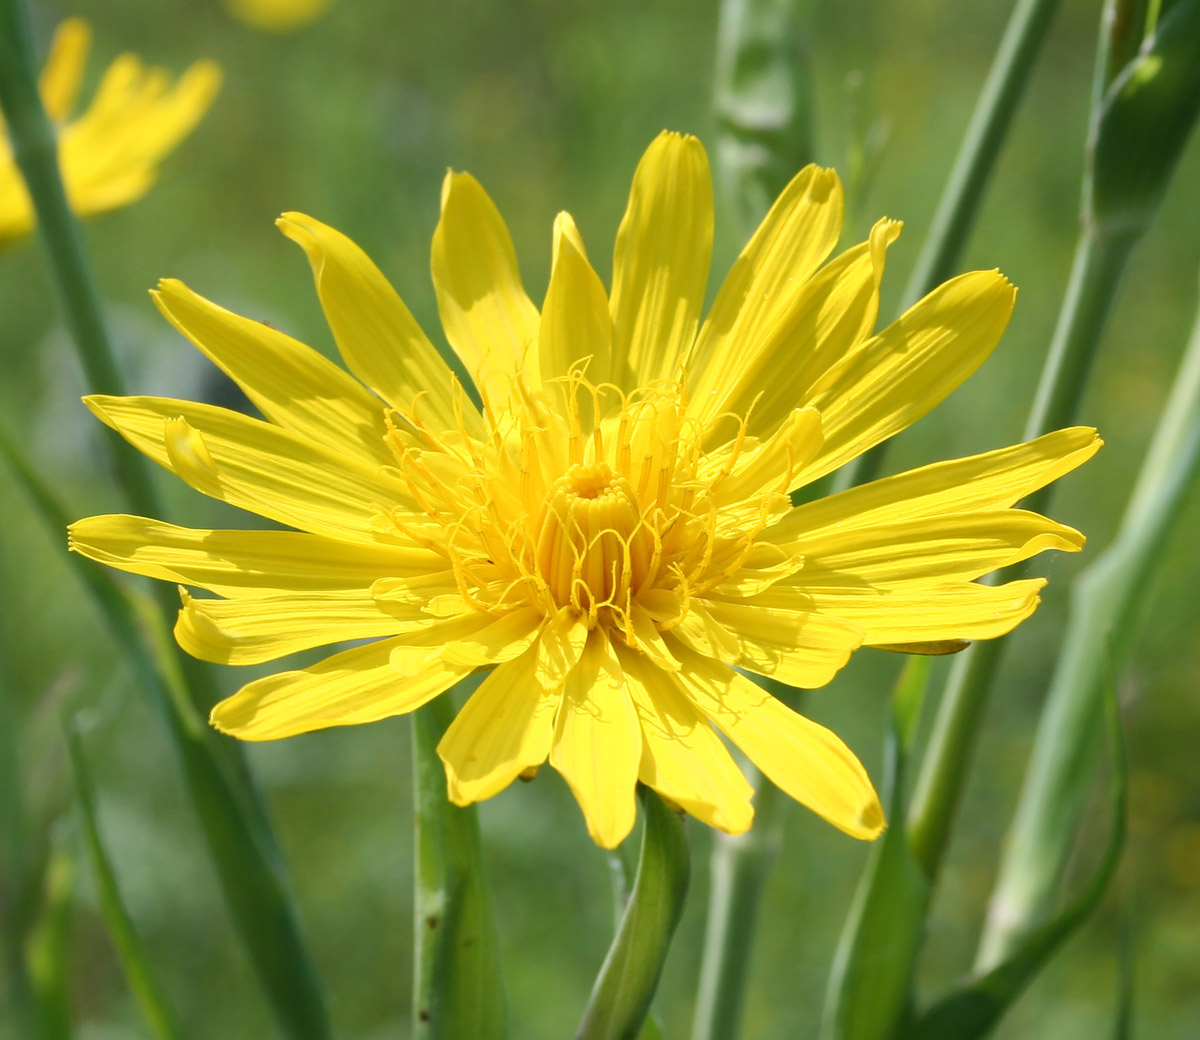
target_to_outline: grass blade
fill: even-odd
[[[113,867],[103,843],[98,824],[94,788],[76,724],[69,718],[64,728],[77,802],[83,826],[84,839],[98,892],[101,911],[129,986],[153,1035],[160,1040],[181,1040],[182,1034],[177,1025],[178,1020],[155,983],[132,920],[121,896]]]
[[[1105,711],[1112,766],[1109,800],[1112,816],[1111,834],[1106,851],[1084,890],[1054,917],[1026,935],[1002,962],[950,994],[931,1007],[905,1035],[905,1040],[977,1040],[988,1034],[1006,1010],[1064,941],[1087,919],[1099,903],[1116,871],[1124,845],[1127,815],[1126,806],[1127,766],[1119,707],[1111,680],[1106,689]]]
[[[263,818],[254,812],[240,778],[230,767],[219,737],[196,712],[177,666],[171,638],[159,612],[147,603],[143,609],[107,572],[72,553],[68,561],[100,609],[136,677],[167,726],[192,805],[197,814],[235,928],[249,956],[281,1030],[289,1040],[326,1040],[331,1035],[321,987],[301,935],[279,856]],[[58,538],[67,526],[64,512],[7,433],[0,428],[0,449],[29,495],[44,526]]]

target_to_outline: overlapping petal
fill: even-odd
[[[275,740],[324,728],[370,722],[413,711],[449,688],[470,672],[470,667],[450,665],[431,655],[422,668],[404,675],[391,664],[391,652],[397,647],[414,645],[411,635],[377,641],[338,653],[309,668],[275,674],[253,681],[215,706],[209,720],[220,731],[247,741]],[[437,631],[427,635],[429,649],[436,645]]]
[[[190,529],[136,516],[116,514],[94,516],[77,521],[68,528],[69,549],[107,566],[161,580],[198,587],[222,596],[273,596],[279,593],[329,592],[367,587],[384,575],[422,575],[435,572],[443,559],[426,549],[408,545],[368,546],[295,531]]]
[[[461,413],[474,433],[480,429],[478,414],[465,394],[453,392],[458,386],[450,370],[392,286],[363,250],[345,235],[305,214],[289,211],[275,222],[282,232],[304,249],[312,268],[318,296],[341,355],[351,373],[399,412],[409,415],[415,407],[444,429],[455,429]]]
[[[683,668],[678,677],[692,702],[774,783],[786,793],[853,837],[875,838],[885,826],[882,807],[865,769],[845,744],[830,731],[792,711],[780,701],[729,667],[680,647]]]
[[[385,424],[379,400],[350,375],[315,350],[264,323],[239,316],[203,298],[175,279],[164,279],[152,295],[163,316],[235,382],[269,420],[331,450],[354,457],[366,465],[387,465],[394,461],[384,442]]]
[[[537,652],[531,648],[516,660],[497,667],[482,683],[459,712],[438,745],[438,753],[446,767],[449,797],[455,804],[464,805],[490,797],[506,787],[523,771],[540,765],[547,759],[553,742],[556,712],[562,699],[561,690],[546,690],[536,680]]]
[[[650,384],[656,380],[677,378],[679,366],[694,339],[704,299],[712,247],[713,227],[712,185],[707,157],[700,142],[693,137],[664,132],[649,146],[635,173],[627,207],[617,234],[614,257],[611,302],[614,337],[614,380],[626,390]]]
[[[636,819],[635,791],[642,751],[641,726],[621,668],[608,645],[607,638],[601,629],[592,629],[578,664],[569,674],[564,683],[549,760],[568,783],[584,815],[593,840],[605,848],[615,848],[628,835]]]
[[[768,337],[782,315],[788,314],[805,290],[808,280],[833,250],[841,233],[844,204],[841,182],[833,171],[810,165],[801,170],[780,195],[725,279],[688,359],[690,413],[710,419],[725,410],[729,384],[740,384],[745,365],[757,357],[762,341]]]
[[[443,184],[441,216],[434,234],[431,257],[432,273],[443,327],[450,343],[487,402],[494,393],[503,398],[515,373],[522,368],[536,375],[536,342],[539,314],[523,288],[511,235],[492,199],[470,174],[449,172]]]
[[[278,427],[216,406],[171,399],[140,397],[119,398],[96,395],[84,400],[97,416],[155,462],[171,470],[202,493],[297,528],[335,538],[374,543],[384,541],[373,522],[378,503],[397,498],[402,489],[387,482],[374,467],[343,456]],[[179,452],[171,452],[172,420],[182,420],[204,450],[191,466],[181,465]]]

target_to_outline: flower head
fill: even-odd
[[[154,181],[159,163],[189,133],[207,109],[220,84],[220,69],[208,60],[195,63],[172,85],[164,70],[145,68],[136,56],[126,53],[115,60],[105,72],[92,103],[83,114],[71,119],[92,34],[80,19],[68,19],[57,28],[40,86],[43,103],[58,132],[59,163],[68,199],[75,213],[85,216],[117,208],[140,198]],[[32,230],[35,220],[32,204],[0,120],[0,243]]]
[[[284,33],[298,29],[314,21],[323,15],[333,0],[225,0],[225,4],[230,13],[244,23],[254,28],[269,32]]]
[[[185,597],[175,634],[184,649],[211,662],[254,663],[345,640],[371,640],[307,668],[256,679],[213,709],[213,725],[245,740],[263,740],[411,712],[477,669],[491,668],[439,744],[454,802],[483,800],[548,760],[569,782],[597,842],[612,847],[632,828],[638,780],[709,824],[736,834],[751,825],[751,789],[720,737],[722,733],[782,789],[852,835],[871,839],[883,829],[883,811],[863,766],[835,735],[788,708],[741,673],[750,672],[804,688],[827,684],[856,648],[999,637],[1034,612],[1042,579],[984,586],[977,577],[1046,549],[1079,550],[1081,534],[1013,504],[1091,456],[1099,443],[1092,429],[1066,429],[1014,447],[914,470],[793,508],[789,495],[917,420],[985,360],[1008,322],[1015,291],[998,272],[973,272],[946,283],[881,332],[874,334],[884,256],[900,225],[881,220],[865,242],[824,263],[839,238],[843,196],[835,173],[809,166],[785,190],[735,264],[701,325],[711,243],[712,203],[707,157],[696,139],[663,133],[641,159],[617,239],[611,293],[595,274],[570,216],[555,220],[551,279],[540,313],[523,290],[511,239],[493,202],[468,174],[448,174],[431,259],[443,329],[483,400],[477,409],[378,269],[348,238],[309,217],[289,212],[278,225],[308,253],[327,320],[352,376],[281,332],[223,310],[170,280],[154,296],[165,316],[242,387],[266,419],[173,399],[89,397],[91,410],[140,449],[202,492],[294,528],[288,531],[195,531],[133,516],[97,516],[72,525],[71,548],[108,565],[206,590],[217,598]]]

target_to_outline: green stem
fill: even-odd
[[[29,833],[21,787],[20,743],[16,729],[13,692],[5,645],[0,644],[0,853],[4,854],[0,866],[0,939],[4,947],[4,961],[10,1007],[14,1010],[14,1019],[21,1036],[39,1037],[43,1035],[25,953],[25,942],[31,926],[33,901],[39,886],[33,881],[41,872],[29,848]]]
[[[903,308],[907,308],[955,273],[955,269],[979,210],[982,195],[1029,79],[1035,62],[1060,0],[1018,0],[1008,23],[921,250],[905,289]]]
[[[107,571],[72,553],[67,560],[99,607],[136,680],[165,723],[235,928],[252,962],[284,1036],[294,1040],[327,1040],[331,1034],[320,983],[302,938],[273,837],[262,814],[254,812],[240,775],[229,769],[230,742],[216,734],[195,711],[183,682],[173,643],[158,611],[142,610]],[[0,451],[31,498],[45,527],[57,533],[68,526],[63,511],[4,430],[0,427]]]
[[[978,964],[984,971],[1003,961],[1014,947],[1050,914],[1092,786],[1103,723],[1102,706],[1106,667],[1118,669],[1129,653],[1163,549],[1180,517],[1180,503],[1200,470],[1200,315],[1114,544],[1081,575],[1074,587],[1066,635],[1038,731],[981,942]]]
[[[153,1035],[160,1040],[181,1040],[183,1035],[176,1017],[154,979],[131,917],[120,893],[115,871],[100,834],[94,788],[78,730],[73,718],[64,721],[64,732],[84,837],[100,905],[113,944],[131,990]]]
[[[1018,0],[1000,43],[905,291],[901,308],[902,312],[953,275],[976,219],[986,185],[1026,87],[1059,0]],[[876,479],[879,475],[889,442],[883,442],[846,466],[838,475],[836,487],[838,491]]]
[[[120,395],[125,392],[104,321],[99,294],[76,221],[67,198],[59,168],[56,133],[42,106],[27,9],[21,0],[0,0],[0,104],[5,116],[14,159],[23,176],[36,212],[39,235],[48,257],[62,311],[93,392]],[[105,430],[117,473],[135,510],[147,516],[160,515],[159,501],[142,456],[114,432]]]
[[[706,931],[692,1034],[692,1040],[730,1040],[738,1035],[744,1006],[745,984],[752,959],[752,948],[758,920],[758,911],[766,879],[781,845],[783,822],[789,799],[770,782],[756,776],[755,821],[751,830],[741,835],[716,834],[714,841]]]
[[[679,814],[666,806],[657,794],[642,786],[638,790],[644,822],[640,857],[632,890],[616,935],[595,982],[575,1040],[636,1040],[642,1033],[672,938],[682,913],[689,881],[690,859],[684,824]]]
[[[1066,294],[1024,433],[1024,439],[1031,439],[1075,421],[1099,342],[1118,293],[1119,283],[1138,233],[1104,231],[1086,219],[1078,243]],[[1031,503],[1048,500],[1053,483],[1026,500]]]
[[[1005,645],[1003,640],[991,640],[975,644],[955,658],[914,791],[908,827],[914,855],[932,882],[938,874],[985,710],[987,700]],[[1026,428],[1026,440],[1074,421],[1134,238],[1127,235],[1113,236],[1085,226],[1077,251],[1068,290]],[[1055,490],[1053,483],[1026,498],[1027,508],[1044,512]],[[998,581],[1014,580],[1024,574],[1028,565],[1019,565],[998,574]]]
[[[457,807],[448,802],[444,768],[435,748],[455,715],[451,695],[444,694],[412,714],[415,815],[413,1036],[419,1040],[501,1040],[507,1033],[506,1006],[492,903],[483,863],[483,854],[475,806]]]

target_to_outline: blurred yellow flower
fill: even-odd
[[[551,280],[540,312],[523,290],[510,234],[491,199],[469,174],[447,174],[431,265],[445,335],[483,397],[477,409],[379,270],[350,239],[304,214],[286,213],[278,226],[307,252],[325,314],[350,374],[280,331],[223,310],[170,279],[153,294],[165,317],[244,389],[266,421],[207,405],[169,399],[89,397],[88,407],[142,451],[200,491],[298,530],[193,530],[135,516],[94,516],[71,526],[71,548],[99,562],[216,594],[184,597],[175,635],[186,651],[210,661],[248,665],[339,641],[373,639],[309,667],[256,679],[213,709],[213,725],[245,740],[264,740],[411,712],[477,669],[492,668],[439,744],[454,803],[484,800],[548,759],[572,787],[596,842],[614,847],[633,827],[638,780],[710,825],[735,834],[751,826],[753,792],[718,734],[723,734],[782,789],[854,837],[875,838],[885,821],[867,772],[837,736],[787,708],[734,668],[808,688],[827,684],[856,648],[999,637],[1035,611],[1041,578],[989,587],[976,578],[1046,549],[1079,550],[1081,534],[1012,504],[1088,459],[1100,445],[1093,429],[1066,429],[1014,447],[918,469],[793,508],[788,496],[922,417],[988,357],[1009,320],[1015,290],[997,271],[952,278],[876,335],[879,278],[900,224],[880,220],[868,239],[822,266],[841,235],[843,194],[836,174],[811,165],[794,177],[743,251],[701,324],[712,239],[712,194],[707,156],[695,138],[663,133],[640,161],[616,242],[612,291],[606,292],[567,213],[555,220]]]
[[[331,0],[225,0],[226,7],[234,16],[251,27],[267,31],[283,33],[298,29],[320,17],[331,4]]]
[[[207,109],[220,84],[220,71],[213,62],[197,62],[172,85],[165,70],[145,68],[137,57],[128,54],[118,57],[105,73],[89,108],[75,119],[70,118],[80,86],[91,35],[86,23],[72,18],[58,26],[39,88],[48,115],[58,130],[59,163],[68,198],[75,213],[85,216],[116,208],[141,198],[154,181],[159,163],[189,133]],[[14,159],[6,132],[0,136],[0,243],[33,228],[36,219],[29,196]]]

